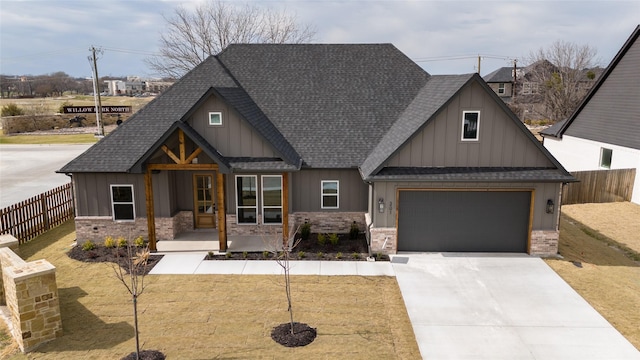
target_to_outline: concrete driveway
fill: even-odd
[[[640,353],[595,310],[539,258],[521,254],[476,254],[444,253],[400,254],[393,257],[392,263],[423,358],[430,359],[640,359]]]

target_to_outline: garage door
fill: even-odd
[[[399,191],[398,234],[398,251],[467,252],[527,252],[531,192],[522,191]]]

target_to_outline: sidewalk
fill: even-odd
[[[165,254],[161,261],[149,272],[154,275],[165,274],[227,274],[250,275],[279,275],[283,273],[283,268],[274,260],[229,260],[205,261],[206,252],[189,253],[175,253]],[[303,261],[291,260],[290,275],[348,275],[371,276],[395,276],[391,262],[345,261]]]

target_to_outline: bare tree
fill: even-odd
[[[273,340],[287,347],[305,346],[312,342],[315,338],[317,334],[315,329],[306,324],[294,322],[292,303],[291,286],[290,272],[291,268],[291,252],[298,246],[302,239],[295,236],[299,233],[300,226],[295,229],[291,226],[288,236],[282,235],[276,233],[269,237],[267,243],[277,263],[283,270],[285,283],[285,287],[289,316],[289,323],[284,323],[277,326],[272,330],[271,336]]]
[[[592,86],[595,75],[589,70],[595,66],[595,58],[597,51],[588,45],[578,45],[574,43],[558,40],[547,48],[541,48],[535,52],[531,52],[528,58],[529,65],[526,71],[524,82],[531,86],[535,86],[543,105],[537,109],[538,116],[555,122],[568,118]]]
[[[302,25],[298,23],[295,15],[291,15],[284,11],[266,10],[253,4],[247,4],[240,6],[217,0],[209,0],[197,6],[193,11],[182,6],[178,6],[171,17],[165,17],[166,24],[165,29],[160,38],[159,55],[145,59],[148,66],[155,72],[166,77],[178,78],[210,56],[217,54],[232,43],[301,43],[311,41],[315,35],[315,29],[308,25]]]
[[[137,308],[137,299],[144,292],[145,286],[144,280],[147,270],[147,266],[150,253],[148,247],[139,248],[127,241],[126,254],[120,254],[120,249],[115,250],[118,263],[113,266],[116,278],[124,285],[132,297],[134,317],[134,326],[136,350],[136,359],[140,359],[140,351]]]

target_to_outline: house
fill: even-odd
[[[514,75],[513,77],[514,67],[502,67],[484,76],[483,78],[490,88],[501,98],[506,102],[509,102],[516,93],[514,93],[515,88],[514,85]],[[516,68],[516,79],[519,78],[523,68]]]
[[[227,237],[257,234],[276,229],[285,234],[295,225],[310,222],[314,232],[346,233],[354,223],[366,233],[372,252],[421,251],[492,251],[556,254],[561,184],[574,180],[524,126],[477,74],[431,76],[391,44],[236,44],[205,60],[109,135],[58,171],[72,176],[76,205],[77,241],[101,241],[106,236],[147,236],[152,250],[158,241],[174,238],[178,233],[204,228],[216,228],[221,251],[227,249]]]
[[[636,172],[631,201],[640,205],[640,85],[640,43],[638,39],[640,32],[640,26],[638,26],[613,59],[586,97],[572,115],[564,121],[558,123],[542,132],[544,146],[570,171],[583,171],[603,169],[616,169],[635,168]]]

